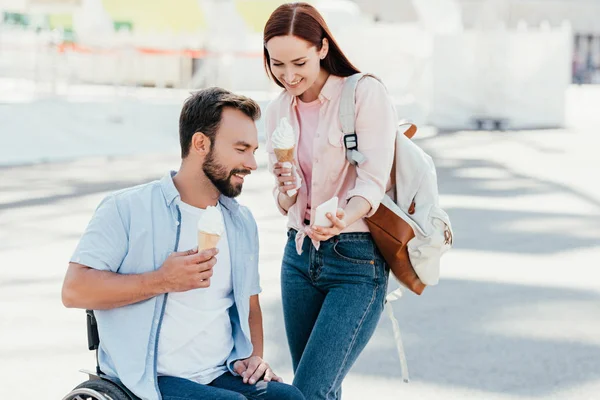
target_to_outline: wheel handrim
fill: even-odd
[[[79,388],[74,390],[66,396],[63,400],[114,400],[109,396],[92,389],[84,388]]]

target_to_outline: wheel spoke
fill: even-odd
[[[107,395],[92,389],[82,388],[78,388],[62,400],[112,400],[112,398]]]

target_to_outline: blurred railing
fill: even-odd
[[[238,90],[268,90],[271,86],[263,70],[261,53],[253,51],[215,51],[203,46],[196,36],[164,35],[155,38],[135,36],[129,32],[120,32],[111,37],[85,44],[62,41],[60,33],[55,31],[39,31],[0,25],[0,77],[28,79],[38,83],[57,84],[88,83],[113,85],[188,88],[215,85]]]

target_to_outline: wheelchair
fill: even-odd
[[[63,400],[140,400],[119,381],[103,373],[100,369],[98,361],[98,348],[100,343],[96,319],[92,310],[86,310],[88,345],[89,350],[96,350],[96,371],[94,372],[83,370],[80,371],[88,374],[89,378],[88,380],[80,384],[64,397]]]

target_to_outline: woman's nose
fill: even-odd
[[[288,70],[286,70],[284,74],[284,79],[287,83],[291,83],[294,82],[295,75],[294,71]]]

